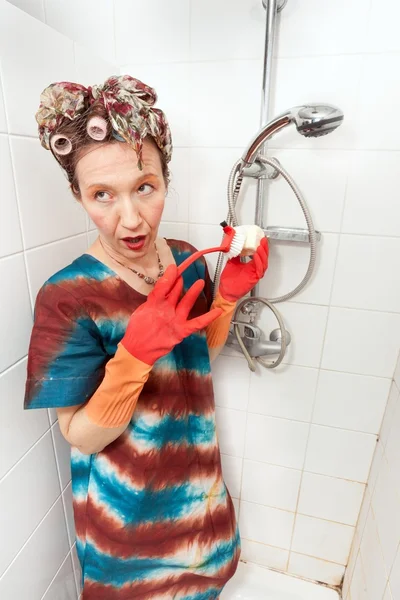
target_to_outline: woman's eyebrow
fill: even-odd
[[[136,186],[140,185],[147,180],[159,180],[159,174],[152,172],[148,172],[143,174],[134,181],[132,185]],[[94,188],[107,188],[114,187],[114,184],[111,182],[107,183],[103,182],[104,183],[101,182],[90,184],[87,188],[88,191]]]

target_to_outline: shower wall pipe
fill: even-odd
[[[270,111],[271,81],[272,71],[272,64],[274,52],[275,35],[278,11],[282,9],[286,3],[278,0],[263,0],[263,4],[266,9],[266,15],[265,38],[264,53],[263,74],[261,104],[261,114],[260,123],[261,127],[267,124]],[[255,224],[263,228],[264,203],[267,186],[267,180],[259,178],[257,182],[255,214]],[[260,155],[264,156],[268,144],[264,144],[260,149]],[[252,296],[258,296],[258,285],[251,291]]]

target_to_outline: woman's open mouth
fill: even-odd
[[[141,235],[143,236],[130,237],[126,237],[122,239],[126,246],[131,250],[137,251],[142,249],[144,245],[146,240],[146,235]]]

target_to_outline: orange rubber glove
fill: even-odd
[[[221,315],[208,326],[206,331],[208,347],[211,349],[223,346],[228,336],[231,320],[236,307],[236,302],[249,292],[264,275],[268,267],[268,239],[263,237],[251,261],[244,263],[240,262],[240,257],[236,257],[228,260],[226,265],[222,272],[218,290],[211,308],[220,308],[222,311]]]
[[[84,408],[91,422],[102,427],[118,427],[130,420],[142,389],[148,378],[153,365],[161,357],[168,353],[185,338],[193,333],[205,328],[222,313],[222,309],[217,307],[194,319],[188,320],[189,314],[204,286],[204,280],[197,280],[179,302],[183,286],[183,281],[175,265],[170,265],[157,283],[145,302],[132,314],[125,333],[113,358],[107,363],[105,376],[100,386]]]

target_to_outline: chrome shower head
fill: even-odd
[[[291,123],[295,124],[298,132],[305,137],[319,137],[328,134],[336,129],[343,122],[344,116],[342,111],[338,108],[332,105],[312,104],[295,107],[280,115],[265,125],[256,135],[242,156],[243,162],[248,165],[252,164],[256,158],[260,147],[276,133]]]

